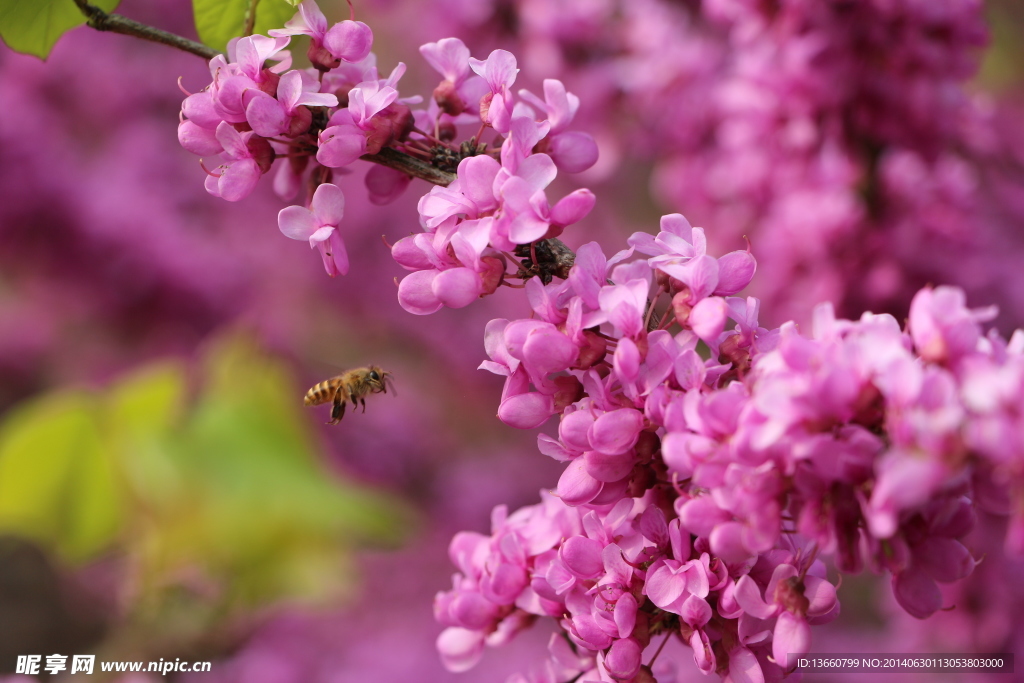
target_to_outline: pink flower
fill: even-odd
[[[434,89],[433,98],[442,112],[450,116],[457,116],[473,105],[477,104],[486,91],[487,86],[481,78],[470,75],[470,51],[459,38],[446,38],[434,43],[428,43],[420,46],[420,52],[430,65],[446,79]]]
[[[808,574],[801,576],[797,568],[789,564],[779,564],[773,572],[765,593],[766,601],[762,599],[760,591],[753,579],[748,575],[741,577],[736,585],[736,599],[745,612],[740,620],[752,618],[764,620],[777,617],[772,644],[774,661],[785,669],[791,668],[791,656],[805,654],[810,648],[810,632],[807,618],[821,616],[831,613],[837,604],[835,587],[824,579]]]
[[[916,294],[911,304],[908,328],[921,357],[932,362],[955,364],[961,357],[975,349],[982,336],[978,323],[994,319],[997,313],[996,307],[973,310],[966,309],[966,296],[960,288],[941,286],[935,289],[925,288]]]
[[[319,249],[328,275],[334,277],[339,274],[347,274],[349,262],[344,243],[337,229],[344,215],[344,196],[341,189],[332,184],[321,184],[314,193],[310,205],[310,209],[298,206],[290,206],[281,210],[278,217],[280,229],[287,237],[298,240],[307,240],[311,248],[315,247]]]
[[[245,121],[245,108],[251,91],[261,91],[269,95],[275,95],[279,79],[278,74],[290,67],[290,53],[284,52],[283,60],[278,55],[288,45],[290,38],[269,38],[258,34],[230,41],[228,47],[227,61],[223,56],[216,57],[209,62],[213,81],[209,88],[213,112],[220,118],[231,123],[241,123]],[[264,62],[275,57],[282,60],[275,67],[264,68]]]
[[[350,109],[340,109],[329,119],[329,127],[321,132],[319,138],[319,148],[316,155],[317,161],[325,166],[332,167],[343,167],[353,163],[363,155],[367,153],[367,140],[365,131],[357,124]]]
[[[341,167],[351,164],[364,154],[376,154],[384,146],[408,133],[406,126],[412,123],[411,114],[406,117],[401,116],[408,113],[408,108],[403,105],[402,112],[395,112],[395,117],[386,116],[389,106],[397,100],[398,92],[394,86],[405,70],[405,65],[400,62],[386,81],[374,80],[363,82],[350,90],[348,108],[337,111],[328,122],[329,126],[320,133],[317,160],[327,167]]]
[[[290,71],[282,76],[278,85],[276,98],[258,90],[249,91],[249,97],[246,109],[246,119],[254,131],[264,137],[272,137],[282,134],[290,136],[299,135],[307,131],[313,117],[307,107],[333,107],[339,105],[336,95],[319,92],[320,84],[314,76],[302,71]]]
[[[372,46],[373,36],[369,27],[361,22],[348,20],[337,23],[328,29],[326,18],[313,0],[303,0],[298,7],[298,12],[292,19],[285,23],[285,28],[268,31],[271,36],[280,37],[296,35],[306,35],[310,37],[310,45],[307,55],[314,67],[321,71],[328,71],[338,66],[343,61],[352,63],[364,59],[369,53]]]
[[[224,150],[222,157],[225,161],[208,174],[205,184],[206,190],[212,195],[230,201],[239,201],[250,194],[262,174],[268,171],[275,155],[268,142],[253,132],[239,133],[233,126],[226,122],[221,122],[216,131],[216,138]]]
[[[566,130],[575,116],[579,106],[579,98],[571,93],[567,92],[563,83],[555,79],[545,79],[543,85],[545,98],[543,101],[528,91],[520,90],[520,96],[546,115],[550,128],[546,143],[543,148],[553,159],[559,168],[569,173],[578,173],[590,168],[597,161],[598,155],[597,145],[592,136],[581,132],[570,132]]]
[[[504,50],[494,50],[485,61],[469,58],[469,64],[473,71],[482,77],[490,89],[490,94],[482,99],[480,105],[480,114],[483,121],[491,126],[499,133],[505,135],[509,133],[514,103],[509,89],[514,84],[518,71],[515,56]]]

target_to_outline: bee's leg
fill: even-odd
[[[340,401],[336,398],[332,405],[331,417],[332,419],[328,424],[338,424],[344,416],[346,405],[344,401]]]
[[[366,404],[365,402],[365,398],[361,398],[360,401],[360,402],[362,406],[362,412],[365,413]]]

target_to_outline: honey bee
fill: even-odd
[[[303,401],[306,406],[319,405],[328,402],[332,402],[331,420],[328,424],[338,424],[345,414],[346,402],[351,402],[354,406],[361,404],[365,413],[365,397],[370,394],[387,393],[388,387],[396,395],[391,373],[377,366],[370,366],[353,369],[319,383],[309,389]]]

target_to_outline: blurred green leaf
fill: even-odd
[[[193,0],[193,10],[197,32],[202,42],[223,52],[229,40],[242,35],[245,29],[246,19],[251,3],[255,2],[256,19],[253,32],[265,35],[271,29],[283,27],[284,23],[294,16],[296,3],[285,0]]]
[[[320,462],[310,432],[310,417],[302,411],[301,391],[281,362],[268,356],[241,334],[219,339],[209,347],[199,370],[197,392],[190,392],[189,373],[183,363],[165,362],[147,365],[99,394],[63,391],[21,406],[0,424],[0,530],[30,535],[74,561],[90,560],[120,539],[120,548],[135,560],[131,564],[141,604],[158,620],[171,612],[211,615],[197,619],[219,618],[235,609],[294,599],[320,602],[343,593],[351,582],[346,568],[353,548],[368,544],[393,544],[400,539],[411,515],[399,500],[345,481]]]
[[[87,558],[108,547],[116,536],[122,519],[121,497],[108,450],[104,448],[97,425],[94,407],[85,393],[64,392],[30,403],[8,417],[0,429],[0,529],[23,534],[53,546],[68,559],[79,560]]]
[[[149,365],[122,379],[108,390],[105,415],[106,431],[112,451],[123,455],[119,459],[126,481],[128,493],[134,497],[134,508],[156,514],[158,510],[172,508],[183,494],[184,474],[174,462],[167,445],[169,434],[184,420],[186,368],[181,363],[163,362]]]
[[[187,423],[171,439],[173,457],[191,486],[183,500],[197,515],[176,516],[166,540],[176,548],[169,555],[192,556],[218,573],[230,574],[234,597],[245,602],[257,602],[290,596],[322,599],[342,585],[344,577],[338,570],[339,550],[348,551],[358,543],[393,543],[399,539],[405,509],[396,501],[342,481],[318,463],[309,434],[308,416],[302,412],[301,393],[279,363],[269,359],[241,336],[222,340],[211,348],[205,363],[205,386]],[[332,571],[319,574],[320,583],[309,581],[308,572],[295,570],[295,566],[312,566],[325,556],[332,556]]]
[[[59,38],[67,31],[85,23],[85,17],[72,0],[0,0],[0,34],[7,46],[16,51],[46,58]],[[107,12],[114,11],[120,0],[90,0],[90,4],[94,5]]]

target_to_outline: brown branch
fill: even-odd
[[[422,179],[435,185],[447,186],[456,179],[456,175],[439,169],[408,154],[389,148],[383,148],[379,153],[363,155],[361,159],[397,170],[413,177]]]
[[[97,30],[124,34],[163,44],[195,54],[206,59],[211,59],[221,53],[205,45],[185,38],[141,23],[116,14],[109,14],[84,0],[73,0],[86,17],[88,25]],[[389,167],[436,185],[447,186],[456,178],[455,174],[441,170],[408,154],[386,147],[376,154],[362,156],[363,160]],[[246,21],[246,33],[251,33],[259,0],[251,0]]]
[[[140,23],[117,14],[108,14],[98,7],[88,4],[87,0],[73,0],[87,19],[87,25],[99,31],[108,31],[137,37],[154,42],[161,43],[194,54],[208,60],[222,53],[201,43]]]
[[[252,36],[255,26],[257,5],[259,4],[259,0],[249,0],[247,8],[247,13],[245,19],[245,25],[243,33],[243,36]]]
[[[97,30],[124,34],[167,45],[196,55],[208,60],[222,53],[201,43],[141,23],[117,14],[109,14],[84,0],[73,0],[87,19],[87,25]],[[379,153],[363,155],[361,159],[391,168],[439,186],[449,186],[456,178],[456,174],[441,170],[409,154],[390,148],[384,148]],[[541,240],[533,249],[538,263],[530,262],[533,268],[529,276],[540,274],[548,283],[552,277],[566,278],[576,255],[558,239]],[[258,0],[251,0],[246,21],[246,35],[252,34]]]

